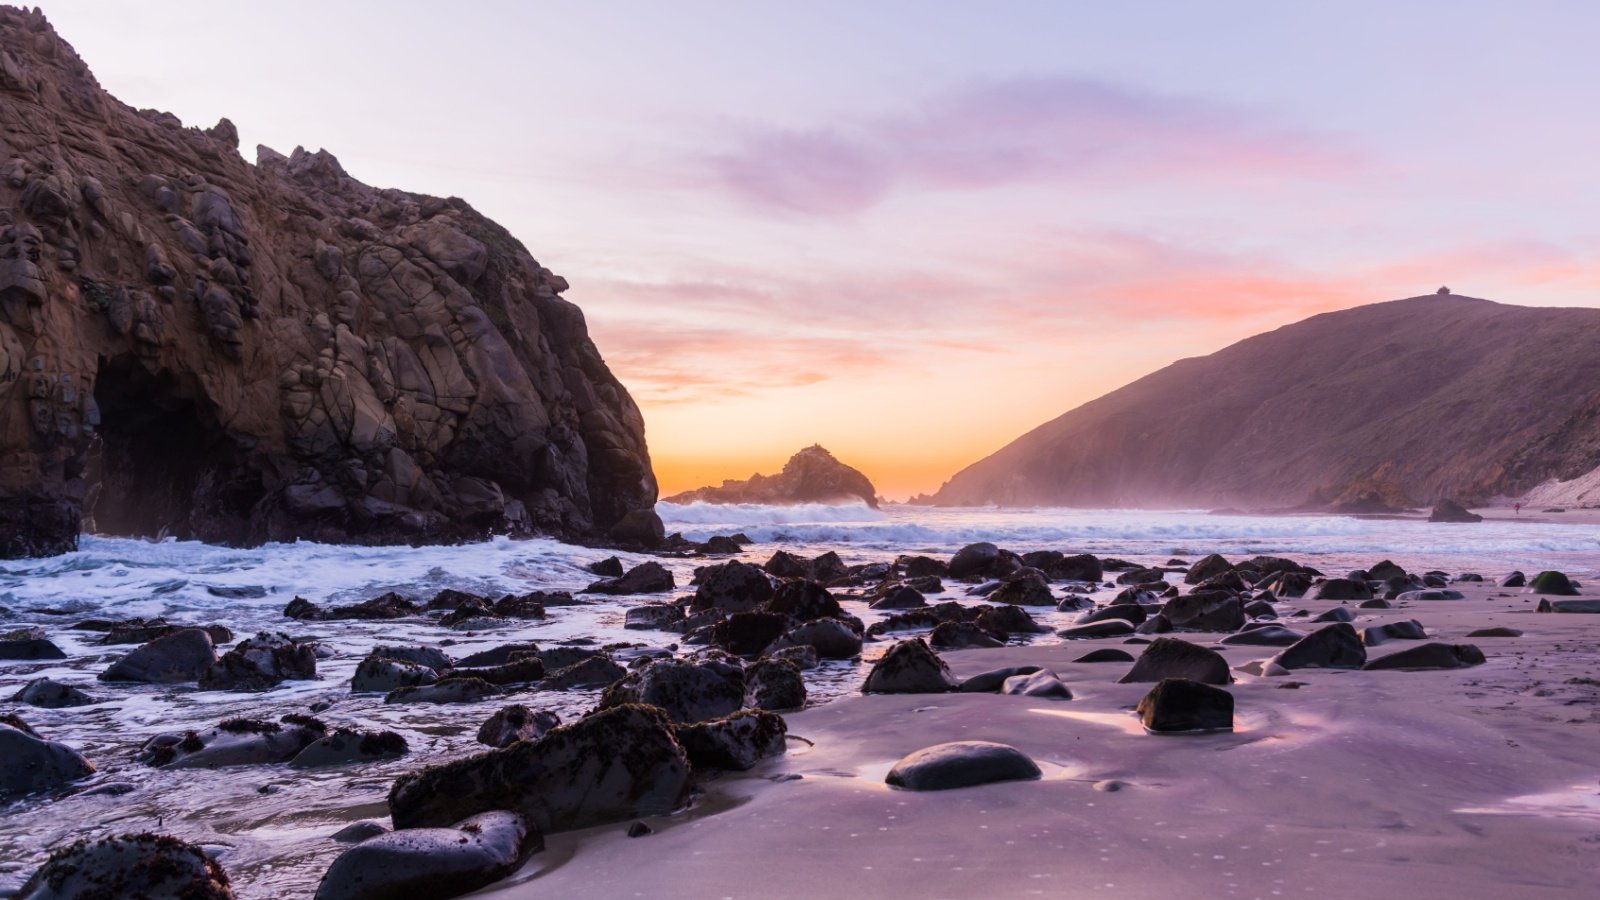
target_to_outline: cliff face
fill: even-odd
[[[0,556],[50,554],[73,548],[82,522],[102,532],[244,542],[301,538],[347,542],[449,541],[500,531],[592,536],[617,526],[617,538],[650,540],[656,491],[639,411],[588,338],[582,312],[558,295],[567,287],[503,229],[462,202],[363,186],[325,152],[282,155],[260,147],[255,167],[240,158],[232,123],[187,129],[169,114],[130,109],[103,92],[82,61],[36,11],[0,10]]]
[[[957,474],[931,499],[943,505],[1179,506],[1229,504],[1344,507],[1427,506],[1444,497],[1478,503],[1498,494],[1518,494],[1550,478],[1573,478],[1600,466],[1600,310],[1517,307],[1450,295],[1431,295],[1324,314],[1240,342],[1207,357],[1184,360],[1060,416]]]
[[[875,488],[863,473],[839,461],[820,445],[814,445],[797,452],[776,476],[756,474],[744,481],[728,480],[718,487],[703,487],[666,498],[669,503],[701,502],[723,504],[743,503],[777,505],[789,505],[801,503],[835,503],[860,499],[873,509],[878,506]]]

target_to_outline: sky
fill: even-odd
[[[462,198],[511,229],[543,264],[566,277],[604,357],[643,408],[652,456],[664,494],[776,469],[797,449],[820,442],[894,498],[934,489],[952,474],[1056,415],[1170,363],[1324,311],[1433,292],[1436,288],[1523,305],[1600,306],[1599,54],[1600,6],[1584,2],[975,2],[300,2],[56,1],[44,12],[116,97],[204,127],[230,117],[249,159],[255,147],[327,149],[365,183]]]

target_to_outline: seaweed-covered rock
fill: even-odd
[[[547,833],[673,812],[687,797],[691,765],[665,713],[659,708],[629,704],[600,710],[572,724],[556,728],[534,741],[519,741],[509,746],[405,775],[397,780],[387,799],[396,828],[437,827],[495,809],[516,811]]]
[[[1373,595],[1371,588],[1365,581],[1342,578],[1334,578],[1323,581],[1317,588],[1315,599],[1324,600],[1367,600],[1372,599]]]
[[[1027,755],[1008,745],[984,741],[961,741],[941,744],[921,749],[899,760],[886,777],[886,782],[893,786],[918,791],[946,790],[1006,781],[1031,780],[1041,777],[1041,770]]]
[[[807,693],[800,669],[795,663],[785,659],[764,658],[750,665],[744,669],[745,692],[744,705],[749,708],[777,711],[789,710],[802,708],[806,704]]]
[[[923,608],[927,605],[925,597],[922,592],[911,586],[901,582],[887,582],[868,603],[871,609],[890,609],[894,610]]]
[[[524,654],[517,657],[501,665],[477,667],[456,667],[443,672],[441,677],[471,677],[481,679],[491,684],[502,686],[527,684],[544,678],[546,673],[543,661],[536,656]]]
[[[438,680],[439,675],[434,669],[422,664],[385,656],[370,655],[359,664],[352,678],[351,691],[356,692],[387,692],[403,687],[431,684]]]
[[[287,762],[327,733],[326,726],[318,720],[307,717],[290,716],[282,723],[256,719],[229,719],[206,731],[171,732],[155,736],[144,743],[135,756],[136,761],[155,767],[170,768],[214,768]]]
[[[745,612],[757,610],[774,597],[773,581],[760,567],[746,563],[733,561],[702,570],[700,582],[691,603],[691,609],[698,611],[716,609],[728,612]]]
[[[993,634],[971,622],[943,622],[934,628],[927,640],[932,647],[939,650],[953,650],[973,648],[993,648],[1003,646],[1006,642],[1006,636]]]
[[[625,612],[624,627],[631,630],[668,630],[673,626],[684,621],[686,617],[682,608],[676,605],[663,603],[652,603],[630,608]]]
[[[1234,571],[1235,567],[1219,554],[1212,554],[1204,557],[1189,567],[1183,580],[1186,584],[1195,585],[1221,574]]]
[[[973,621],[975,625],[990,632],[1003,635],[1044,633],[1050,629],[1037,623],[1027,611],[1015,605],[999,605],[983,609]]]
[[[834,619],[821,619],[799,625],[785,632],[763,651],[765,656],[794,647],[810,647],[820,659],[850,659],[860,655],[862,647],[862,636],[845,621]]]
[[[990,594],[989,599],[992,603],[1032,606],[1054,606],[1056,601],[1044,574],[1035,569],[1022,569],[1004,577],[997,589]]]
[[[1208,684],[1180,678],[1168,678],[1159,682],[1137,705],[1136,712],[1147,730],[1154,733],[1182,733],[1225,730],[1230,732],[1233,727],[1234,699],[1230,691]]]
[[[1207,684],[1229,684],[1232,680],[1227,661],[1214,650],[1174,638],[1158,638],[1148,645],[1130,670],[1118,683],[1158,682],[1170,678],[1179,678]]]
[[[411,703],[430,703],[437,704],[470,703],[500,696],[505,693],[503,689],[480,678],[469,676],[448,676],[430,684],[396,688],[385,695],[384,704]]]
[[[519,814],[493,810],[473,816],[446,828],[414,828],[382,834],[361,842],[336,858],[324,875],[313,900],[446,900],[499,881],[514,872],[525,856],[543,848],[543,837]]]
[[[42,708],[56,709],[89,705],[95,702],[91,696],[77,687],[54,681],[48,678],[39,678],[31,681],[10,698],[13,702],[18,702]]]
[[[217,659],[211,635],[201,628],[188,628],[142,645],[115,662],[99,676],[100,680],[111,682],[121,681],[153,683],[173,683],[196,682],[216,663]]]
[[[674,733],[695,768],[749,770],[761,760],[785,753],[787,727],[783,718],[771,712],[757,709],[744,709],[722,718],[675,727]]]
[[[712,642],[731,653],[741,656],[756,656],[783,634],[791,621],[788,616],[770,612],[739,612],[711,627]]]
[[[43,628],[33,627],[26,627],[0,633],[0,660],[14,660],[21,661],[66,659],[66,655],[55,643],[47,639]]]
[[[824,586],[812,581],[791,580],[780,584],[764,608],[766,612],[784,615],[803,622],[825,618],[838,618],[844,615],[844,611],[835,597]]]
[[[953,677],[948,667],[922,638],[915,638],[896,643],[873,665],[862,687],[863,693],[939,693],[957,690],[961,683]]]
[[[1242,628],[1245,621],[1242,603],[1237,595],[1225,591],[1208,590],[1199,591],[1173,598],[1164,605],[1160,613],[1174,630],[1193,631],[1229,632]]]
[[[1567,575],[1559,571],[1547,570],[1540,573],[1533,578],[1529,586],[1532,593],[1544,595],[1573,596],[1579,593]]]
[[[286,634],[262,632],[237,644],[199,677],[199,687],[203,690],[238,690],[259,691],[266,690],[285,680],[310,680],[316,678],[316,652],[310,644],[296,642]]]
[[[166,835],[132,834],[81,841],[55,853],[14,895],[19,900],[99,900],[103,898],[198,900],[234,900],[228,877],[220,865],[196,846]]]
[[[439,671],[450,668],[458,664],[445,652],[437,648],[422,646],[407,647],[380,645],[371,650],[367,656],[404,661]],[[462,661],[461,665],[491,665],[496,663],[475,662],[469,663]],[[518,649],[538,649],[533,645],[514,645]]]
[[[627,670],[609,657],[602,655],[594,655],[579,660],[548,675],[542,685],[547,690],[569,690],[577,688],[587,688],[602,687],[613,684],[627,675]]]
[[[673,723],[686,724],[724,717],[742,708],[745,695],[745,674],[740,667],[718,660],[707,660],[698,663],[675,659],[660,659],[630,673],[606,689],[599,702],[602,709],[631,704],[646,704],[661,708]]]
[[[552,711],[536,710],[522,704],[511,704],[497,711],[481,726],[477,734],[477,742],[500,749],[521,740],[535,740],[561,724],[560,717]]]
[[[93,773],[96,769],[82,754],[63,744],[45,739],[16,716],[0,717],[0,803],[28,795],[55,790]]]
[[[394,731],[371,731],[340,727],[314,741],[292,758],[288,764],[293,768],[310,768],[370,762],[397,758],[406,754],[409,748],[403,737]]]

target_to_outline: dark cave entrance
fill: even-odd
[[[236,538],[230,518],[242,524],[257,496],[233,497],[219,488],[236,469],[236,445],[223,433],[209,404],[192,385],[166,371],[152,374],[132,357],[101,359],[94,391],[101,421],[89,461],[89,490],[84,502],[85,530],[117,536],[199,538],[210,540]],[[244,515],[235,519],[235,507],[242,504]]]

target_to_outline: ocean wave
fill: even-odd
[[[872,522],[885,520],[886,514],[868,507],[865,503],[773,505],[755,504],[715,504],[698,501],[687,504],[680,504],[663,501],[656,504],[656,511],[670,531],[677,525],[740,525],[742,530],[755,526],[800,523],[849,522]]]

